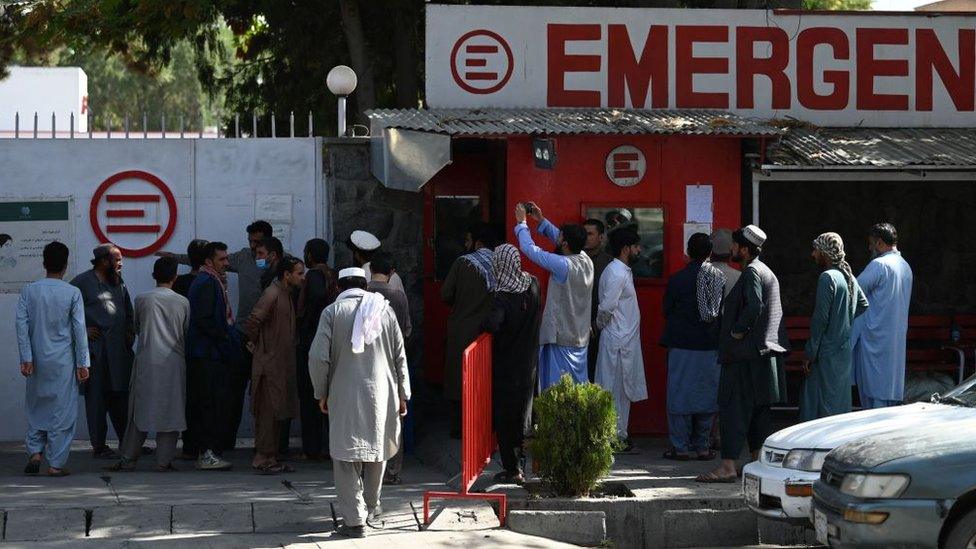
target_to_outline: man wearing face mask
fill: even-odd
[[[904,397],[906,338],[913,281],[912,270],[897,248],[898,238],[896,228],[888,223],[880,223],[870,229],[868,239],[872,260],[858,277],[857,281],[871,305],[864,314],[854,320],[851,339],[853,349],[854,381],[858,387],[861,406],[865,408],[879,408],[900,404]]]
[[[541,391],[558,382],[561,376],[568,373],[578,383],[588,382],[587,361],[587,350],[591,328],[592,289],[594,282],[594,263],[583,250],[586,239],[585,229],[581,225],[565,224],[559,230],[543,216],[540,208],[534,202],[525,205],[518,203],[515,210],[516,225],[514,230],[521,250],[531,261],[549,272],[550,277],[540,331],[539,387]],[[558,253],[547,252],[536,246],[532,239],[526,220],[529,215],[538,222],[537,231],[548,238],[556,245]]]
[[[267,289],[276,278],[277,274],[277,267],[284,255],[283,245],[279,239],[275,237],[271,237],[263,240],[255,250],[255,265],[261,271],[260,282],[262,290]]]
[[[121,438],[126,430],[128,395],[133,357],[132,346],[135,336],[132,305],[127,288],[121,276],[122,264],[122,254],[119,248],[110,243],[100,245],[93,250],[92,269],[79,275],[72,280],[71,284],[80,290],[84,304],[91,363],[90,380],[83,388],[90,439],[95,457],[105,459],[117,459],[118,455],[106,445],[107,429],[106,413],[110,418],[117,435]]]
[[[619,230],[611,234],[610,241],[611,254],[616,258],[606,267],[599,281],[599,303],[596,322],[601,331],[596,370],[596,383],[612,393],[617,411],[617,434],[626,451],[633,448],[627,432],[631,403],[647,399],[647,392],[640,337],[640,314],[632,271],[630,265],[640,252],[640,237],[632,230]]]

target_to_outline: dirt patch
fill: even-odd
[[[605,482],[597,485],[595,489],[586,497],[593,499],[633,498],[635,495],[626,485],[620,482]],[[538,499],[565,498],[556,494],[544,483],[540,481],[532,481],[524,483],[523,487],[529,494],[529,499]]]

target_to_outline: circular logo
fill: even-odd
[[[488,94],[496,92],[506,85],[513,72],[514,60],[510,46],[501,36],[491,31],[482,29],[469,32],[458,39],[453,48],[451,55],[451,69],[454,80],[464,90],[474,94]]]
[[[622,187],[630,187],[638,184],[644,177],[646,170],[646,160],[642,151],[636,147],[628,145],[623,145],[615,148],[607,155],[605,168],[608,178],[615,184]]]
[[[145,171],[133,170],[118,173],[103,181],[92,197],[90,205],[90,223],[100,243],[111,243],[118,246],[124,257],[136,258],[148,256],[162,248],[173,234],[177,220],[177,206],[172,192],[161,179]]]

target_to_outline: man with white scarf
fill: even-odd
[[[309,354],[309,372],[315,396],[323,413],[328,414],[330,423],[329,442],[340,513],[345,521],[336,532],[347,537],[365,538],[365,521],[380,514],[379,502],[385,463],[398,451],[400,418],[406,414],[406,404],[410,397],[410,384],[403,338],[393,310],[381,294],[367,292],[366,272],[359,267],[340,270],[338,284],[341,291],[335,302],[323,311]]]

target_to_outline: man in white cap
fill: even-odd
[[[371,276],[370,261],[372,257],[381,246],[379,239],[371,233],[361,230],[355,230],[351,234],[347,242],[347,244],[353,254],[353,262],[357,267],[361,267],[365,272],[365,277],[367,281],[371,280]],[[388,282],[391,289],[406,292],[399,274],[394,273]]]
[[[380,514],[379,502],[385,463],[397,453],[401,418],[405,415],[410,394],[410,384],[403,338],[394,312],[382,294],[367,292],[366,273],[361,267],[340,270],[338,284],[342,293],[323,311],[309,354],[309,375],[322,412],[330,415],[329,443],[340,513],[345,521],[336,532],[347,537],[365,538],[366,519]]]
[[[722,462],[718,468],[697,478],[700,483],[737,483],[736,461],[740,456],[744,440],[748,441],[754,460],[771,430],[770,405],[781,400],[782,381],[777,358],[787,352],[788,341],[785,335],[778,277],[759,259],[767,235],[757,226],[749,225],[732,233],[732,259],[744,267],[742,274],[725,301],[719,338],[719,361],[722,365],[718,391]]]

